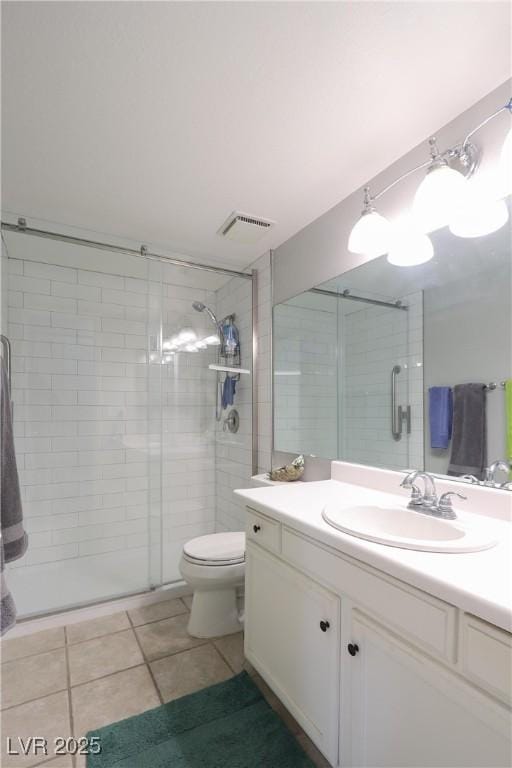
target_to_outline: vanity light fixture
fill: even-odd
[[[432,160],[428,166],[426,176],[420,184],[415,194],[413,206],[413,215],[420,229],[425,233],[437,230],[447,225],[463,194],[466,183],[466,178],[461,172],[450,167],[447,158],[440,155],[435,137],[432,137],[429,141]]]
[[[508,218],[504,211],[505,202],[486,198],[479,217],[481,223],[473,228],[462,222],[468,220],[472,206],[465,195],[468,181],[474,174],[478,166],[479,152],[471,140],[474,134],[492,119],[505,111],[512,113],[512,99],[489,116],[473,129],[461,143],[440,153],[434,137],[430,139],[430,159],[406,172],[386,186],[383,190],[372,196],[368,187],[364,187],[364,207],[360,218],[351,230],[348,243],[348,251],[372,258],[388,253],[391,263],[409,265],[426,262],[433,254],[427,257],[432,245],[426,233],[453,223],[453,233],[459,236],[475,237],[494,231],[505,224]],[[412,174],[425,168],[427,172],[416,193],[413,206],[413,216],[415,221],[408,224],[405,232],[398,233],[388,220],[376,211],[374,203],[397,184]],[[508,183],[512,182],[512,130],[506,138],[502,153],[502,162],[509,167]],[[413,254],[405,255],[406,242],[415,244],[416,258]],[[463,214],[463,205],[468,202],[468,210]]]
[[[350,252],[371,257],[377,257],[383,255],[388,251],[389,245],[390,225],[387,219],[378,213],[373,205],[369,187],[364,187],[364,207],[360,218],[352,229],[349,239],[348,248]]]

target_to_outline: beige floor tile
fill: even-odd
[[[61,647],[65,644],[64,628],[57,627],[27,635],[23,637],[8,639],[3,639],[0,643],[0,655],[2,663],[31,655],[38,654]]]
[[[31,736],[42,736],[47,740],[48,750],[48,761],[54,754],[54,741],[56,737],[67,737],[71,736],[67,690],[17,706],[3,712],[1,716],[2,722],[1,756],[0,763],[3,768],[25,768],[42,762],[46,758],[40,754],[24,756],[7,755],[7,737],[11,736],[11,745],[16,745],[19,736],[24,740]],[[61,768],[71,768],[72,761],[66,758],[64,762],[54,763]]]
[[[59,691],[67,687],[67,674],[64,648],[52,651],[7,662],[1,666],[1,672],[2,708],[9,707]]]
[[[170,600],[160,601],[156,603],[128,611],[128,613],[133,625],[137,626],[171,617],[188,612],[188,608],[180,598]]]
[[[191,609],[193,599],[193,595],[188,595],[182,598],[181,598],[189,610]]]
[[[235,634],[222,637],[214,640],[214,645],[234,672],[238,673],[242,671],[246,662],[244,654],[244,638],[243,631]]]
[[[127,629],[131,626],[125,611],[74,624],[66,626],[67,642],[73,644]]]
[[[146,665],[131,669],[122,671],[104,678],[75,687],[71,689],[72,707],[75,736],[79,737],[85,735],[89,731],[131,716],[160,705],[160,700]]]
[[[139,664],[144,661],[132,629],[121,632],[93,639],[68,647],[71,685],[77,685]]]
[[[187,628],[189,617],[188,612],[162,621],[151,623],[135,629],[145,655],[149,660],[153,660],[206,643],[207,641],[203,639],[194,638],[188,635]]]
[[[283,721],[287,727],[292,733],[297,734],[301,733],[302,730],[297,722],[282,703],[265,682],[258,674],[253,677],[253,682],[257,685],[267,702]]]
[[[317,768],[331,768],[329,763],[305,733],[301,733],[296,736],[297,740],[301,746]]]
[[[151,663],[151,669],[164,701],[169,701],[232,677],[232,672],[211,643]]]

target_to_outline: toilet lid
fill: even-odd
[[[184,545],[184,554],[189,558],[207,563],[222,563],[242,562],[245,558],[245,532],[224,532],[198,537],[191,540]]]

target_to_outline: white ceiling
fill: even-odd
[[[3,210],[172,249],[202,260],[244,267],[270,247],[280,244],[510,76],[510,5],[506,2],[225,2],[42,2],[2,2]],[[216,231],[234,208],[278,222],[258,245],[244,246],[219,238]]]

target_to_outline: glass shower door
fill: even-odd
[[[151,377],[148,362],[148,340],[154,319],[146,260],[11,233],[6,235],[9,278],[8,334],[12,342],[14,421],[16,448],[29,548],[25,556],[8,567],[8,582],[21,616],[43,613],[144,590],[150,586],[149,527],[149,495],[153,453],[150,391]]]

